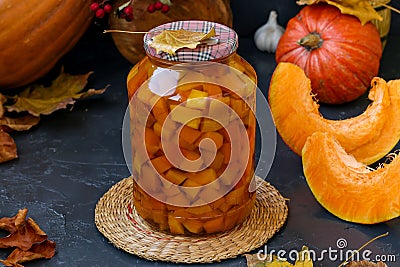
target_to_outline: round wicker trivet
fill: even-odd
[[[111,187],[98,202],[95,209],[95,222],[99,231],[117,247],[129,253],[151,260],[157,260],[181,263],[207,263],[235,257],[241,254],[246,253],[265,244],[285,223],[288,213],[288,209],[285,200],[279,192],[267,182],[257,177],[258,188],[255,206],[245,222],[229,231],[213,235],[195,237],[191,236],[176,236],[156,231],[140,218],[133,207],[132,186],[132,178],[126,178]]]

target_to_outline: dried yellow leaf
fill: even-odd
[[[69,105],[73,105],[77,100],[94,95],[105,93],[106,88],[97,90],[93,89],[90,89],[86,91],[82,91],[86,86],[88,77],[90,76],[91,72],[81,75],[72,75],[62,72],[52,82],[52,84],[48,87],[41,85],[31,85],[12,98],[15,102],[11,105],[5,106],[8,111],[22,112],[26,111],[34,116],[47,115],[57,110],[65,108]]]
[[[182,29],[176,30],[164,30],[159,34],[153,37],[152,42],[148,45],[156,49],[157,53],[164,52],[173,55],[178,49],[186,47],[192,49],[196,48],[201,42],[206,40],[216,35],[214,28],[211,28],[209,32],[205,33],[201,32],[190,31]]]
[[[355,16],[359,19],[362,25],[366,24],[368,22],[373,20],[377,20],[382,21],[383,18],[379,14],[372,6],[368,0],[298,0],[296,3],[299,5],[307,5],[316,4],[320,2],[325,2],[330,5],[335,6],[340,9],[342,14],[347,14]]]
[[[293,264],[285,260],[281,259],[274,255],[268,254],[269,255],[255,254],[246,254],[247,267],[313,267],[313,263],[308,248],[305,246],[303,246],[301,251],[298,252],[298,257],[295,263]]]
[[[5,117],[7,116],[0,117],[0,129],[2,129],[6,131],[13,131],[11,130],[18,131],[25,131],[29,130],[34,126],[38,124],[40,120],[40,117],[31,115],[32,114],[24,114],[24,115],[16,117]]]

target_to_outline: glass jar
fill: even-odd
[[[237,45],[237,34],[230,28],[220,24],[206,21],[179,21],[158,26],[147,33],[144,38],[144,45],[147,56],[135,65],[128,74],[127,81],[128,93],[130,101],[130,136],[132,147],[132,169],[134,206],[137,212],[145,221],[159,230],[174,234],[209,234],[228,230],[243,222],[252,210],[256,196],[254,180],[255,132],[256,126],[255,111],[257,78],[254,68],[236,53]],[[208,32],[212,26],[216,31],[217,44],[210,45],[200,44],[194,49],[180,48],[174,56],[163,52],[158,53],[149,45],[153,37],[165,29],[183,29],[195,31]]]

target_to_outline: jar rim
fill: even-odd
[[[147,55],[153,58],[159,59],[171,62],[193,62],[212,61],[225,58],[236,52],[238,44],[238,35],[234,30],[227,26],[216,22],[197,20],[187,20],[183,21],[176,21],[160,25],[147,32],[144,37],[144,48]],[[218,43],[211,45],[198,45],[195,49],[185,48],[179,48],[173,56],[165,52],[157,53],[156,49],[150,46],[153,37],[157,35],[164,30],[175,30],[184,29],[186,30],[207,33],[211,28],[215,28],[216,38],[218,38]]]

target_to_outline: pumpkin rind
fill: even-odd
[[[301,67],[312,82],[313,93],[317,95],[319,101],[325,103],[336,104],[348,102],[356,99],[366,92],[372,78],[378,74],[379,67],[382,54],[382,46],[377,28],[372,23],[368,23],[363,26],[356,17],[340,13],[336,7],[321,3],[307,6],[302,9],[297,16],[289,20],[285,31],[278,44],[276,52],[276,62],[291,62]],[[299,44],[300,40],[310,34],[318,34],[322,40],[321,47],[310,50]]]
[[[43,76],[54,67],[58,60],[70,50],[77,42],[89,26],[93,18],[93,14],[90,9],[91,1],[81,0],[66,0],[62,1],[54,0],[34,0],[26,1],[4,0],[0,2],[0,74],[0,89],[5,89],[14,88],[28,84]]]
[[[272,115],[277,129],[284,142],[299,156],[307,138],[317,131],[329,132],[335,136],[348,153],[352,153],[358,161],[368,164],[375,162],[385,155],[398,143],[400,136],[400,81],[398,80],[387,83],[382,79],[374,78],[371,83],[372,87],[369,93],[369,97],[372,102],[363,113],[355,117],[343,120],[332,120],[326,119],[320,114],[318,105],[312,95],[311,83],[301,68],[291,63],[282,62],[278,64],[271,78],[268,97]]]
[[[358,162],[350,155],[346,153],[334,136],[328,133],[317,132],[308,138],[302,152],[303,170],[308,184],[315,198],[323,207],[336,216],[344,220],[357,223],[369,224],[373,224],[387,221],[400,216],[400,178],[398,175],[400,171],[400,159],[397,155],[391,163],[375,170],[371,170],[365,165]]]
[[[204,20],[216,22],[232,27],[232,13],[229,0],[205,0],[201,1],[191,0],[174,0],[170,9],[167,13],[158,12],[150,13],[146,11],[149,4],[154,3],[154,0],[134,0],[130,2],[134,9],[134,21],[128,22],[115,16],[110,16],[109,23],[111,29],[131,31],[147,31],[155,27],[169,22],[181,20]],[[129,34],[113,33],[112,37],[117,48],[124,57],[133,64],[137,62],[146,55],[143,47],[143,34]],[[126,0],[117,0],[114,6],[118,6],[126,2]]]

